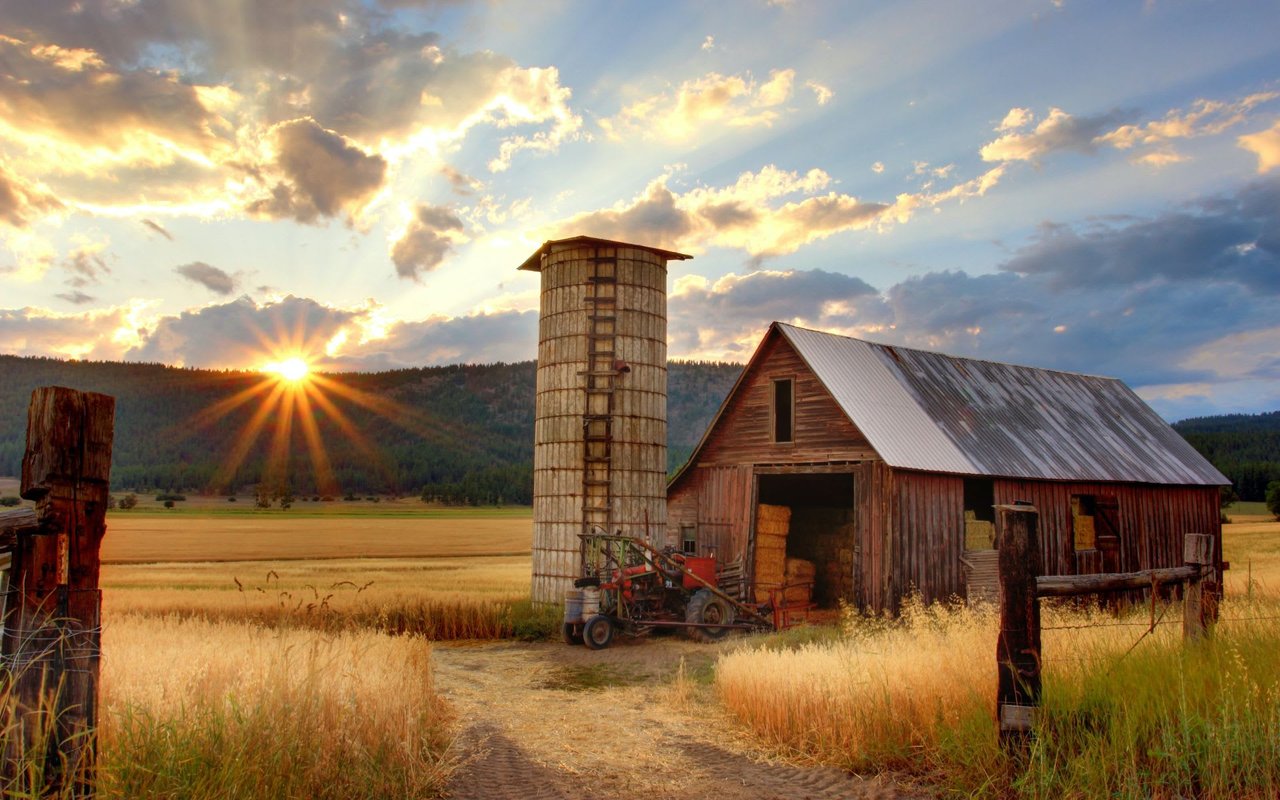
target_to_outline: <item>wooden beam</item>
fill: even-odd
[[[1205,592],[1204,579],[1212,571],[1214,536],[1191,533],[1184,536],[1184,560],[1187,569],[1195,570],[1195,574],[1188,580],[1184,594],[1184,616],[1183,625],[1184,639],[1193,641],[1204,637],[1208,629],[1207,605],[1204,596]]]
[[[1062,597],[1138,589],[1150,588],[1153,582],[1163,584],[1185,582],[1201,572],[1199,567],[1182,566],[1138,571],[1129,573],[1117,573],[1064,576],[1040,576],[1036,578],[1036,594],[1041,597]]]

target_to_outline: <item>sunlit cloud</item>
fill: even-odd
[[[454,211],[448,208],[421,204],[415,210],[407,226],[394,243],[391,250],[391,258],[400,277],[416,280],[423,274],[438,267],[456,244],[466,240],[462,223]]]
[[[820,168],[801,173],[768,166],[755,173],[743,173],[732,185],[716,188],[699,186],[682,193],[669,188],[670,174],[653,180],[639,196],[608,209],[579,214],[550,226],[544,238],[555,238],[589,230],[602,237],[654,243],[660,246],[697,252],[710,245],[740,249],[753,256],[775,256],[794,252],[805,245],[845,231],[874,229],[880,230],[909,221],[916,210],[983,195],[998,183],[1004,169],[1002,164],[977,177],[942,190],[900,194],[891,202],[869,202],[829,189],[834,180]]]
[[[1255,154],[1258,158],[1258,165],[1257,170],[1259,174],[1264,174],[1280,165],[1280,120],[1268,129],[1257,133],[1240,136],[1237,140],[1239,146]]]
[[[235,281],[233,277],[222,270],[204,262],[193,262],[188,264],[177,266],[174,271],[183,277],[221,295],[230,295],[235,289]]]
[[[601,120],[599,125],[610,138],[619,139],[633,135],[679,141],[687,139],[707,125],[722,124],[733,127],[769,126],[778,118],[778,107],[791,97],[795,76],[794,69],[773,70],[767,81],[757,81],[747,74],[725,75],[713,72],[698,78],[686,81],[673,91],[652,95],[628,105],[613,117]]]

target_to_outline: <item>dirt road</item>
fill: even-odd
[[[620,642],[602,652],[558,644],[499,643],[465,646],[437,645],[434,652],[436,686],[458,711],[461,731],[456,749],[464,761],[449,785],[449,795],[457,800],[555,800],[562,798],[713,798],[717,800],[830,800],[837,798],[900,800],[921,796],[883,779],[862,779],[833,768],[805,768],[769,762],[710,701],[704,684],[717,648],[674,637]],[[687,681],[676,680],[682,662]]]

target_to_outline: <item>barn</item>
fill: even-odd
[[[874,343],[773,322],[688,461],[668,483],[667,542],[687,552],[716,555],[722,564],[740,564],[748,585],[762,581],[763,548],[785,540],[785,556],[813,563],[812,600],[828,608],[842,601],[861,609],[896,612],[904,595],[916,590],[926,599],[993,597],[995,589],[994,505],[1026,500],[1038,508],[1042,562],[1048,575],[1120,572],[1181,564],[1184,533],[1212,533],[1216,544],[1215,563],[1221,564],[1219,487],[1230,483],[1120,380],[967,358]]]

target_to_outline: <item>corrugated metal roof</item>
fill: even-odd
[[[1230,482],[1120,380],[956,357],[926,351],[890,346],[774,323],[889,466],[924,471],[1055,480],[1089,480],[1194,485],[1224,485]]]

